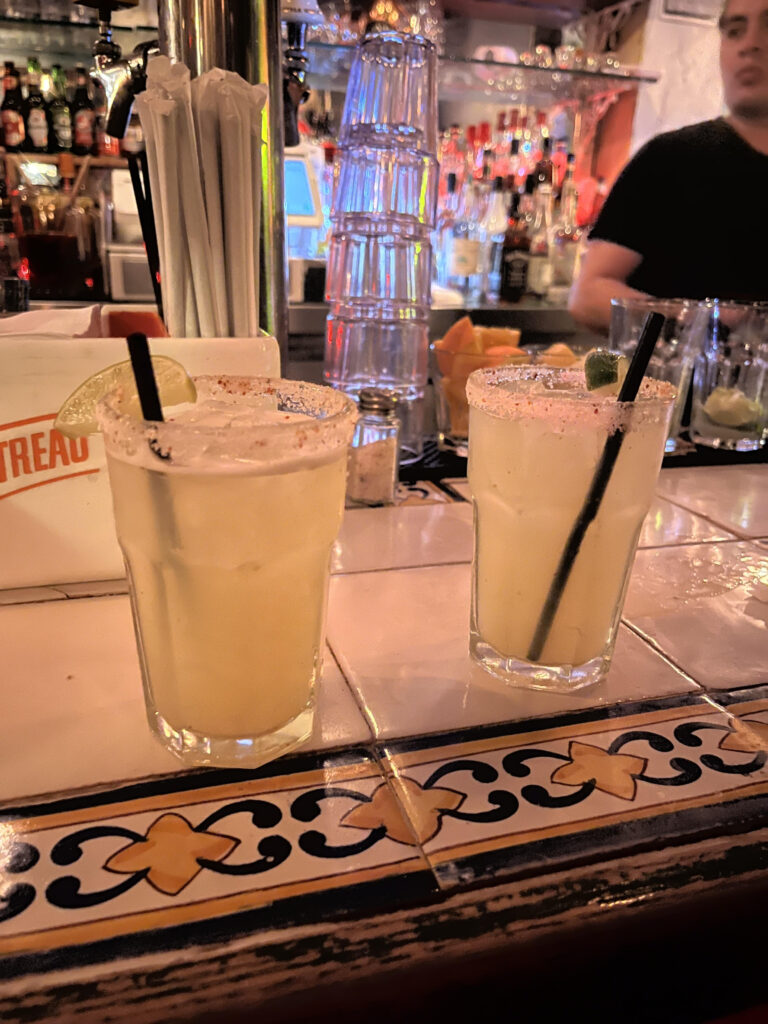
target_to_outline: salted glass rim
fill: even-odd
[[[501,418],[523,417],[528,413],[538,415],[549,413],[558,420],[616,429],[623,425],[629,410],[641,408],[643,416],[651,417],[663,413],[675,400],[678,391],[668,382],[644,377],[637,400],[619,403],[613,395],[601,395],[586,390],[586,381],[583,369],[548,367],[528,364],[518,366],[512,365],[474,370],[468,377],[466,390],[469,406]],[[522,381],[549,383],[551,385],[540,390],[506,390],[504,384]],[[553,386],[558,382],[575,385],[571,388]]]
[[[133,416],[123,408],[125,397],[124,389],[116,388],[97,404],[97,419],[108,451],[157,469],[171,467],[158,465],[157,455],[147,458],[147,442],[152,450],[170,453],[168,461],[179,467],[198,461],[204,452],[205,461],[250,463],[327,454],[350,442],[358,412],[356,402],[345,393],[324,385],[278,378],[230,374],[192,376],[198,399],[221,397],[236,406],[238,398],[252,398],[277,394],[286,411],[311,417],[282,422],[206,424],[169,420],[154,422]],[[195,403],[181,403],[167,408],[169,414]]]

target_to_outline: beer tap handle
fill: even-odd
[[[120,46],[113,40],[111,20],[113,11],[138,6],[138,0],[83,0],[82,5],[97,9],[99,18],[99,34],[92,48],[94,66],[90,76],[99,83],[105,91],[107,105],[106,134],[121,139],[125,134],[135,96],[146,88],[147,61],[150,55],[159,51],[158,40],[140,43],[128,57],[123,57]]]

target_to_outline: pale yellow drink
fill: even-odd
[[[469,378],[470,436],[468,472],[475,510],[475,546],[470,647],[474,657],[493,673],[511,681],[543,688],[574,688],[600,679],[608,668],[639,533],[653,496],[675,391],[665,383],[645,380],[635,407],[619,406],[614,398],[589,394],[581,371],[510,367],[476,372]],[[617,429],[624,431],[621,449],[595,519],[586,532],[539,658],[530,659],[532,641],[559,561],[584,502],[609,434]]]
[[[354,421],[354,403],[334,391],[296,382],[219,378],[198,380],[198,405],[169,414],[174,420],[156,427],[107,413],[103,420],[117,531],[127,566],[150,725],[173,751],[192,763],[255,765],[282,753],[304,740],[312,729],[313,686],[320,669],[330,556],[343,511],[347,446]],[[270,408],[274,399],[258,397],[266,389],[277,393],[285,409]]]

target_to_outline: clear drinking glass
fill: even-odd
[[[675,299],[654,299],[613,298],[611,302],[610,347],[632,358],[645,319],[650,312],[660,312],[666,319],[646,373],[654,379],[668,381],[676,389],[677,395],[673,409],[665,451],[670,454],[681,448],[680,430],[691,381],[695,357],[701,342],[701,332],[697,328],[696,316],[698,305],[695,300]]]
[[[434,45],[422,36],[409,35],[401,31],[370,31],[361,42],[351,68],[339,137],[339,146],[381,145],[384,140],[433,155],[437,153],[437,57]]]
[[[356,311],[368,308],[378,310],[383,320],[387,315],[396,320],[428,319],[430,310],[423,300],[424,290],[429,289],[432,263],[431,243],[422,241],[417,235],[385,234],[374,236],[355,230],[348,230],[337,234],[328,258],[326,286],[329,302],[339,302],[346,308],[356,307]]]
[[[473,498],[475,531],[470,638],[470,655],[492,674],[510,683],[541,689],[573,690],[601,679],[608,671],[639,533],[654,493],[674,398],[674,389],[666,382],[644,379],[637,401],[628,405],[586,391],[583,371],[524,366],[478,370],[469,377],[470,433],[468,475]],[[581,515],[608,437],[617,430],[623,434],[621,448],[596,513],[581,542],[547,633],[538,643],[539,628],[566,545]]]
[[[389,231],[430,230],[435,226],[435,205],[429,198],[436,196],[439,170],[436,158],[401,147],[361,146],[344,151],[336,162],[335,171],[333,218],[334,231],[354,229],[374,234]]]
[[[99,415],[106,448],[117,532],[126,565],[149,724],[162,743],[186,763],[254,767],[290,750],[311,735],[315,686],[321,667],[330,556],[343,513],[347,451],[357,414],[353,401],[343,394],[317,385],[261,378],[197,377],[198,403],[168,411],[167,423],[149,423],[125,414],[117,392],[100,404]]]
[[[366,387],[375,387],[392,392],[397,398],[396,415],[400,425],[401,463],[406,464],[417,460],[422,455],[424,428],[424,394],[428,371],[428,318],[406,317],[413,312],[391,303],[366,305],[362,303],[331,303],[326,331],[325,362],[326,380],[343,388],[349,394],[356,396]]]
[[[698,306],[703,343],[694,365],[690,435],[695,442],[709,447],[751,452],[762,447],[768,434],[768,309],[765,305],[725,302],[710,300]]]

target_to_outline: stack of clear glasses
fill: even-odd
[[[436,51],[430,40],[373,24],[357,48],[350,75],[336,158],[327,277],[328,314],[324,375],[327,383],[356,397],[364,387],[385,388],[396,395],[403,463],[420,458],[423,446],[423,402],[428,370],[428,332],[432,257],[431,234],[434,227],[438,179],[437,132]]]

